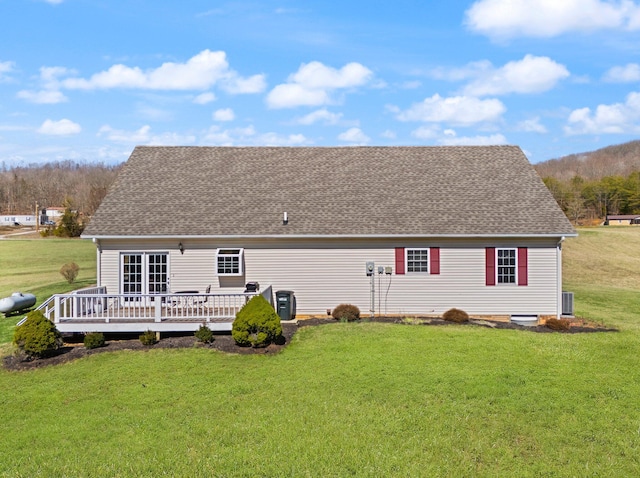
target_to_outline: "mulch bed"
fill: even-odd
[[[273,354],[278,352],[289,344],[293,336],[300,327],[315,326],[337,322],[333,318],[312,318],[301,320],[296,324],[282,324],[284,341],[278,344],[272,344],[263,348],[241,347],[237,345],[230,334],[217,334],[214,341],[210,344],[202,344],[197,341],[193,334],[163,334],[161,340],[152,346],[146,346],[141,343],[137,334],[106,335],[107,342],[104,347],[88,350],[83,345],[82,336],[66,338],[64,346],[47,358],[27,360],[17,355],[6,356],[2,360],[2,364],[5,369],[13,371],[37,369],[46,366],[62,364],[84,357],[100,353],[124,350],[133,350],[146,351],[154,349],[198,348],[217,350],[226,353],[243,354]],[[618,330],[609,328],[580,319],[572,320],[572,325],[569,331],[557,332],[545,326],[524,326],[512,323],[477,320],[473,320],[461,325],[478,326],[499,329],[510,329],[541,333],[570,333],[610,332]],[[428,318],[417,318],[411,320],[413,325],[447,326],[454,324],[440,319]],[[394,323],[408,325],[407,321],[397,317],[377,317],[373,319],[363,319],[362,322]]]

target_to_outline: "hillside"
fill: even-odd
[[[569,181],[575,176],[579,176],[587,180],[598,180],[607,176],[627,176],[636,171],[640,171],[640,139],[622,144],[609,146],[595,151],[574,154],[536,164],[533,166],[541,177],[552,177],[562,182]]]

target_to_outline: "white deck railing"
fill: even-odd
[[[233,320],[236,314],[249,299],[258,293],[211,294],[97,294],[82,291],[84,293],[56,294],[53,298],[53,307],[49,304],[45,313],[55,323],[74,320],[89,320],[93,322],[128,321],[134,322],[151,320],[155,322],[170,321],[191,321],[206,322],[226,319]]]
[[[182,293],[156,294],[108,294],[105,287],[96,287],[79,290],[64,294],[56,294],[43,303],[37,308],[63,332],[87,332],[91,331],[120,332],[147,330],[177,331],[196,330],[199,325],[205,323],[214,330],[230,330],[237,313],[252,296],[262,295],[272,304],[272,288],[270,286],[259,292],[214,294],[188,292]]]

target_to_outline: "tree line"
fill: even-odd
[[[122,165],[108,165],[101,163],[79,163],[72,161],[62,161],[49,163],[25,166],[7,167],[3,164],[0,174],[0,214],[6,215],[10,214],[23,215],[34,214],[37,202],[40,210],[49,207],[63,207],[68,205],[83,216],[88,217],[92,216],[106,194],[108,189],[115,179]]]
[[[544,177],[543,181],[569,219],[576,224],[584,220],[604,219],[606,215],[615,214],[640,214],[640,171],[635,171],[625,176],[621,175],[607,176],[597,179],[586,179],[578,174],[567,180],[561,180],[551,176]]]

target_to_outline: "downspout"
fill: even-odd
[[[557,243],[557,252],[556,256],[557,266],[557,311],[556,318],[560,320],[562,313],[562,256],[562,244],[565,239],[564,235]]]
[[[101,287],[101,255],[102,249],[99,240],[100,239],[94,238],[93,239],[94,244],[96,244],[96,252],[97,274],[97,287]]]

